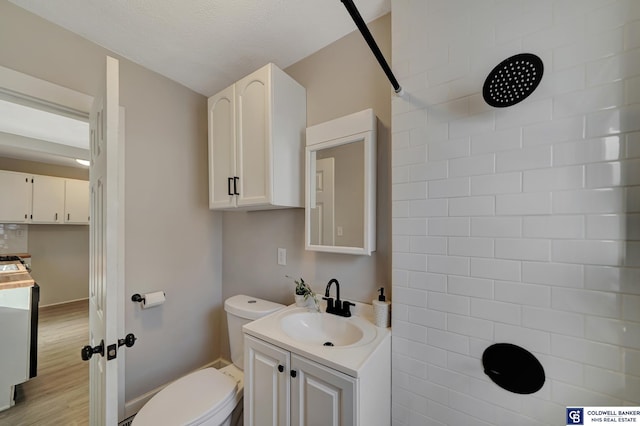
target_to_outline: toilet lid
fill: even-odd
[[[205,368],[185,376],[170,384],[148,401],[138,413],[134,419],[134,424],[147,425],[189,425],[214,416],[217,412],[222,410],[227,411],[222,420],[233,410],[235,403],[236,382],[230,377],[213,368]],[[228,406],[228,410],[223,409]]]

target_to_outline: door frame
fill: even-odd
[[[88,121],[94,97],[12,69],[0,66],[0,95],[4,98],[13,98],[43,107],[48,110]],[[120,241],[118,263],[122,266],[119,270],[117,289],[113,289],[121,296],[117,298],[117,330],[118,336],[124,336],[124,288],[124,225],[119,230],[118,240]],[[124,135],[124,121],[125,117],[124,108],[119,107],[119,135],[118,168],[120,172],[118,177],[119,199],[110,201],[117,203],[124,222]],[[124,374],[125,366],[125,351],[119,351],[118,368],[118,421],[124,420],[125,408],[125,378]]]

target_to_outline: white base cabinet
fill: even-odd
[[[356,406],[358,386],[358,380],[346,375],[299,356],[291,354],[291,371],[296,372],[291,381],[291,420],[293,425],[324,426],[357,425],[359,420],[356,414]]]
[[[13,392],[15,385],[28,381],[30,374],[30,359],[31,307],[32,287],[20,287],[0,290],[0,332],[0,361],[0,407],[0,411],[7,409],[14,405]]]
[[[387,426],[390,422],[390,357],[383,357],[378,361],[389,364],[380,371],[376,366],[377,360],[370,361],[371,366],[360,377],[356,378],[269,343],[245,334],[245,367],[244,412],[245,426],[357,426]]]

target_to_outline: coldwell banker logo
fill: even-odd
[[[566,410],[566,425],[584,425],[583,412],[583,408],[568,407]]]

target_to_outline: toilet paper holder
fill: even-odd
[[[131,300],[134,302],[144,302],[145,300],[145,298],[139,294],[138,293],[131,295]]]
[[[159,292],[148,293],[142,295],[138,293],[132,295],[130,299],[134,302],[141,303],[143,309],[159,305],[164,303],[164,298],[166,297],[166,293],[163,291],[157,291]]]

